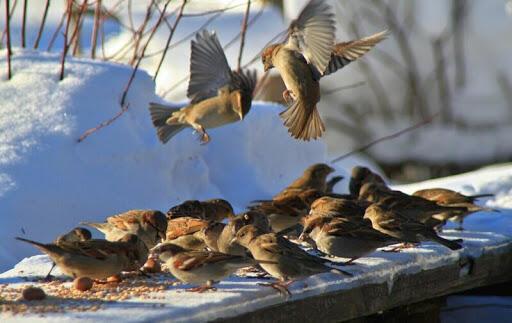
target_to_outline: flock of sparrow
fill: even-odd
[[[212,283],[220,281],[242,268],[252,266],[278,280],[267,285],[289,295],[288,286],[293,282],[319,273],[330,272],[351,276],[348,272],[330,267],[334,263],[304,250],[299,244],[308,244],[322,255],[346,258],[344,265],[352,264],[354,260],[366,256],[379,248],[388,247],[387,251],[398,252],[423,241],[434,241],[454,250],[462,248],[462,240],[449,240],[441,237],[437,234],[448,219],[461,222],[468,214],[489,209],[474,204],[475,199],[491,194],[468,196],[447,189],[437,188],[421,190],[410,195],[389,188],[380,176],[364,167],[354,167],[349,184],[349,194],[334,194],[333,187],[344,177],[338,176],[327,178],[335,169],[325,164],[314,164],[306,169],[303,174],[271,199],[252,202],[243,213],[236,215],[228,200],[214,199],[203,201],[189,200],[170,208],[166,214],[156,210],[134,210],[108,217],[104,223],[82,223],[98,230],[105,235],[105,239],[91,239],[91,231],[78,227],[56,239],[53,243],[45,244],[18,237],[17,239],[32,244],[48,255],[66,276],[87,277],[99,282],[123,272],[139,271],[147,261],[160,261],[177,280],[198,286],[188,290],[201,292],[214,288]]]
[[[265,73],[275,67],[278,71],[286,87],[283,96],[289,107],[279,114],[293,138],[307,141],[321,137],[325,129],[316,106],[320,99],[319,79],[333,73],[361,57],[387,36],[387,30],[364,38],[340,43],[335,43],[335,21],[332,9],[324,0],[311,0],[289,27],[287,41],[265,47],[262,52],[262,61]],[[164,144],[180,131],[187,127],[192,127],[200,136],[200,141],[205,144],[211,140],[206,130],[242,120],[250,110],[256,86],[256,71],[231,70],[221,45],[215,33],[204,30],[196,34],[196,39],[191,42],[190,77],[187,94],[191,104],[181,108],[168,106],[151,102],[149,109],[152,121],[157,130],[157,136]]]

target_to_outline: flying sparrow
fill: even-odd
[[[204,30],[196,34],[196,39],[191,42],[190,80],[188,87],[187,96],[191,100],[190,104],[182,108],[171,107],[156,103],[150,103],[149,109],[152,121],[157,130],[157,135],[161,142],[165,143],[180,131],[187,127],[191,127],[200,134],[200,139],[203,144],[211,141],[206,129],[214,128],[242,120],[251,108],[253,92],[256,84],[256,71],[231,71],[222,47],[215,33]]]
[[[123,271],[134,271],[142,267],[148,256],[148,251],[145,244],[135,235],[131,234],[127,234],[118,241],[113,242],[105,240],[94,239],[83,241],[60,242],[60,244],[52,243],[46,244],[18,237],[16,239],[33,245],[48,255],[64,274],[73,277],[88,277],[92,279],[101,280],[120,273]]]
[[[381,176],[373,172],[369,169],[365,167],[359,166],[355,166],[357,167],[353,167],[349,184],[349,191],[351,195],[358,196],[362,185],[366,183],[373,183],[386,185],[385,181],[383,180]]]
[[[171,219],[182,217],[191,217],[211,221],[220,221],[234,216],[234,212],[232,206],[228,201],[221,199],[212,199],[204,201],[189,200],[182,203],[169,209],[166,216]]]
[[[291,294],[287,287],[295,281],[313,275],[326,272],[331,272],[350,276],[352,274],[326,266],[323,259],[311,255],[292,242],[275,233],[266,233],[252,225],[248,225],[239,230],[234,240],[249,250],[254,258],[259,262],[261,267],[268,273],[280,281],[268,285],[283,293]]]
[[[453,207],[463,207],[467,208],[467,211],[449,218],[447,217],[452,214],[442,214],[435,217],[440,220],[445,221],[449,219],[458,223],[459,225],[458,230],[463,230],[463,220],[470,214],[481,211],[488,211],[499,212],[499,210],[480,206],[474,203],[478,198],[495,196],[492,194],[481,194],[468,196],[449,189],[439,188],[433,188],[431,189],[425,189],[414,192],[413,195],[435,202],[439,205]]]
[[[414,243],[418,243],[422,241],[434,241],[443,245],[453,250],[461,249],[462,247],[457,241],[447,240],[437,235],[433,228],[421,222],[403,214],[399,211],[394,210],[380,203],[370,205],[366,210],[364,217],[365,219],[369,219],[372,223],[373,228],[379,231],[397,239],[403,242]]]
[[[294,138],[309,141],[307,140],[319,138],[326,129],[321,119],[316,106],[320,99],[320,91],[319,82],[321,77],[333,73],[367,53],[370,49],[386,37],[387,31],[381,32],[368,37],[357,40],[335,44],[335,22],[331,7],[323,0],[311,0],[300,13],[297,19],[291,22],[288,31],[288,40],[284,43],[273,44],[265,48],[262,53],[262,61],[265,72],[274,67],[278,70],[287,88],[283,93],[284,100],[292,105],[280,114],[286,127]]]
[[[199,285],[199,287],[188,289],[188,291],[204,292],[209,289],[214,289],[213,285],[215,281],[220,281],[233,273],[238,269],[252,265],[255,263],[254,259],[248,258],[243,256],[229,255],[213,251],[188,251],[171,243],[165,242],[152,249],[152,254],[156,254],[159,258],[166,266],[174,277],[183,282],[191,284]]]
[[[101,223],[86,222],[82,222],[82,224],[93,227],[105,234],[105,239],[111,241],[116,241],[120,239],[128,233],[137,235],[146,245],[149,250],[164,238],[167,230],[167,218],[162,212],[155,210],[131,210],[120,214],[108,217],[105,222]]]

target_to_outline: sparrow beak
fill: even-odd
[[[230,240],[230,244],[232,244],[237,243],[237,239],[235,236],[234,238]]]
[[[244,119],[244,115],[242,111],[239,111],[238,113],[240,120],[243,120]]]
[[[298,241],[306,241],[306,240],[308,237],[309,236],[305,233],[301,233],[301,234],[298,239],[300,240]]]

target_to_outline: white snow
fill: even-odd
[[[76,141],[83,132],[118,113],[121,94],[131,72],[131,68],[111,63],[69,58],[66,63],[66,76],[62,83],[58,81],[59,55],[16,50],[13,59],[13,80],[0,82],[0,246],[0,270],[6,270],[24,257],[35,253],[34,249],[12,239],[24,231],[27,237],[43,241],[49,241],[85,220],[101,220],[110,215],[134,208],[153,208],[165,211],[174,204],[189,198],[199,199],[216,197],[228,199],[238,211],[254,199],[270,197],[302,173],[303,169],[313,163],[327,161],[326,147],[322,141],[304,143],[293,140],[288,134],[279,117],[280,106],[256,102],[245,120],[222,128],[210,130],[211,144],[201,146],[191,130],[185,130],[164,146],[158,142],[147,111],[148,101],[160,100],[154,93],[154,84],[145,72],[139,71],[128,96],[129,110],[111,125],[93,134],[80,144]],[[5,52],[0,52],[0,67],[5,65]]]

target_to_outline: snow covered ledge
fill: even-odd
[[[0,314],[0,321],[53,322],[70,322],[78,319],[88,321],[108,320],[117,321],[158,321],[189,322],[213,320],[217,319],[249,322],[268,321],[290,321],[294,319],[309,322],[328,320],[340,321],[371,314],[391,308],[480,286],[498,283],[512,279],[512,214],[510,197],[512,193],[512,164],[487,168],[472,173],[401,187],[404,191],[426,186],[440,186],[479,193],[491,191],[497,195],[485,203],[501,209],[502,213],[484,212],[470,216],[465,223],[466,232],[458,232],[449,228],[442,234],[446,237],[464,239],[464,249],[454,252],[433,243],[424,243],[421,247],[407,250],[398,254],[379,251],[357,261],[357,265],[345,268],[355,274],[352,278],[341,277],[330,273],[318,275],[292,285],[291,290],[293,296],[287,301],[272,289],[256,285],[260,280],[234,276],[218,285],[218,291],[201,294],[184,292],[185,285],[172,283],[172,278],[165,275],[124,283],[119,287],[95,286],[90,292],[74,293],[70,283],[43,283],[38,281],[51,266],[47,256],[35,256],[24,260],[12,269],[0,275],[0,294],[8,299],[19,297],[21,289],[28,285],[38,285],[52,296],[41,302],[25,303],[4,301],[3,309]],[[41,316],[40,312],[45,309],[54,311]],[[23,312],[13,316],[13,309]]]

